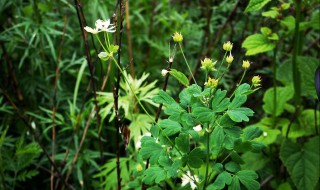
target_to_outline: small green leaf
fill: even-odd
[[[215,112],[212,112],[214,111],[210,109],[205,107],[196,107],[192,110],[192,114],[194,118],[195,116],[195,120],[199,123],[203,124],[209,122],[211,123],[215,121]]]
[[[242,44],[242,47],[246,49],[247,49],[247,51],[245,55],[249,56],[251,55],[255,55],[261,53],[267,52],[273,50],[275,47],[275,43],[271,42],[265,35],[261,34],[254,34],[249,36],[248,36]]]
[[[198,94],[201,94],[201,87],[195,84],[192,85],[182,90],[180,94],[179,93],[180,105],[185,108],[189,106],[192,106],[193,103],[197,102],[199,98],[195,96]]]
[[[269,11],[264,12],[263,11],[262,16],[272,18],[274,19],[278,16],[279,12],[278,10],[271,10]]]
[[[155,96],[151,99],[156,103],[163,104],[167,106],[173,104],[177,104],[173,98],[168,94],[165,91],[161,90],[160,90],[158,94],[158,95]]]
[[[270,28],[266,27],[261,27],[260,30],[263,35],[268,36],[272,33],[272,30]]]
[[[215,93],[215,94],[212,100],[212,110],[215,112],[221,112],[225,111],[228,107],[230,103],[230,99],[229,98],[225,98],[226,96],[227,91],[221,91],[219,88]]]
[[[310,189],[314,189],[319,179],[319,173],[320,169],[319,166],[320,162],[319,157],[319,142],[320,140],[318,136],[312,138],[302,147],[294,143],[289,139],[285,139],[282,144],[280,152],[280,158],[286,167],[291,177],[293,182],[296,186],[298,190]]]
[[[204,150],[203,152],[200,148],[196,148],[192,150],[189,155],[188,159],[188,163],[190,167],[195,168],[200,168],[203,163],[203,159],[205,156]]]
[[[236,122],[249,121],[249,118],[246,116],[252,116],[254,112],[251,109],[247,108],[237,108],[229,110],[228,109],[227,113],[232,120]]]
[[[178,122],[170,120],[171,119],[164,119],[166,120],[162,120],[157,124],[162,127],[161,128],[165,129],[163,131],[167,136],[171,136],[176,134],[181,131],[181,126]]]
[[[225,172],[220,173],[217,177],[213,184],[210,185],[205,189],[210,190],[219,190],[224,188],[225,186],[225,184],[229,184],[230,186],[232,178],[230,174],[229,173],[224,171]]]
[[[247,189],[252,190],[260,189],[260,184],[255,180],[259,177],[258,176],[254,171],[248,170],[242,170],[238,172],[237,171],[236,175],[240,181]]]
[[[159,183],[164,180],[165,180],[167,175],[164,169],[158,166],[153,166],[144,171],[144,176],[142,180],[145,184],[150,185],[154,183],[160,184]]]
[[[239,164],[232,161],[230,162],[229,162],[225,165],[225,169],[230,172],[234,173],[239,171],[241,169]]]
[[[250,0],[249,4],[248,5],[245,10],[245,12],[252,12],[257,11],[261,9],[263,7],[272,0]]]
[[[140,155],[141,155],[144,160],[145,158],[145,160],[150,158],[150,164],[156,164],[159,158],[162,154],[163,150],[160,144],[159,143],[158,145],[153,137],[144,136],[141,140],[141,145],[142,147],[140,151]]]
[[[245,141],[249,141],[254,139],[258,137],[262,134],[262,130],[258,127],[254,126],[248,126],[250,127],[246,127],[244,130],[243,138]]]
[[[238,108],[246,102],[247,98],[246,96],[242,95],[237,96],[237,94],[234,99],[233,98],[232,102],[228,107],[229,109]]]
[[[179,137],[176,137],[175,140],[177,147],[184,153],[188,153],[190,151],[189,142],[189,135],[185,133],[180,133]]]
[[[181,72],[178,71],[174,69],[171,69],[170,72],[171,75],[175,78],[182,84],[185,86],[188,86],[189,85],[189,81],[187,77]]]

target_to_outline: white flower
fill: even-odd
[[[267,132],[263,132],[263,136],[265,137],[269,134]]]
[[[112,24],[110,24],[110,19],[104,21],[99,19],[98,19],[95,24],[96,28],[100,31],[111,32],[111,33],[115,32],[115,26]]]
[[[103,21],[105,20],[98,19],[95,23],[95,27],[97,28],[92,28],[88,26],[84,27],[85,30],[90,33],[95,34],[96,34],[103,31],[107,32],[111,32],[112,33],[116,31],[114,25],[110,23],[110,19]]]
[[[202,129],[201,125],[196,125],[198,126],[193,127],[194,130],[198,132],[202,130]]]
[[[193,189],[194,190],[197,186],[193,180],[190,178],[193,178],[190,172],[191,171],[187,171],[187,175],[183,174],[181,180],[182,180],[182,184],[180,185],[184,186],[188,184],[189,182],[192,190]],[[197,183],[199,180],[199,179],[195,174],[194,177]]]
[[[162,76],[166,76],[169,71],[168,71],[165,69],[164,68],[161,72]]]

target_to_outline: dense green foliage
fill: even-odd
[[[320,119],[319,102],[315,88],[315,72],[320,63],[320,2],[316,0],[275,1],[267,0],[179,1],[175,0],[147,1],[129,1],[80,0],[70,1],[32,0],[0,0],[0,42],[1,46],[0,93],[0,189],[207,189],[285,189],[319,189],[319,123]],[[98,19],[111,19],[108,32],[100,31],[96,34],[84,29],[85,26],[93,27]]]

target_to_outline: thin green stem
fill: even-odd
[[[230,99],[233,97],[236,91],[242,82],[243,79],[246,73],[247,69],[245,69],[241,78],[241,79],[236,88],[230,97]]]
[[[217,71],[216,78],[218,78],[219,73],[223,64],[225,59],[228,52],[226,51],[220,65]]]
[[[197,84],[197,83],[192,72],[190,68],[187,60],[184,54],[184,52],[182,48],[181,43],[178,43],[182,54],[188,69],[193,79],[195,84]]]
[[[97,37],[98,41],[102,47],[105,52],[108,52],[106,48],[105,48],[98,35],[94,35]]]
[[[273,119],[273,127],[275,127],[276,123],[276,119],[277,103],[277,80],[276,73],[277,71],[276,56],[277,51],[275,47],[273,54],[273,85],[274,89],[273,98],[273,111],[272,115]]]
[[[298,69],[297,58],[297,57],[299,53],[300,39],[299,41],[300,35],[299,28],[300,24],[301,12],[301,0],[297,0],[295,1],[296,17],[295,23],[294,38],[294,45],[293,43],[294,48],[292,58],[292,70],[294,86],[294,90],[295,92],[294,97],[295,107],[298,107],[301,103],[301,89],[300,74]]]
[[[210,150],[209,146],[210,142],[210,134],[211,133],[207,132],[207,137],[206,141],[207,139],[206,146],[207,144],[206,151],[207,151],[206,154],[207,154],[206,157],[206,165],[205,178],[205,182],[203,188],[203,190],[205,190],[206,186],[207,186],[208,176],[209,164],[210,154]],[[209,125],[208,126],[209,128]]]

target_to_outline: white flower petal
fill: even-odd
[[[85,30],[90,33],[95,34],[99,33],[98,32],[98,31],[95,27],[94,29],[90,27],[86,26],[85,28],[84,26],[84,30]]]

